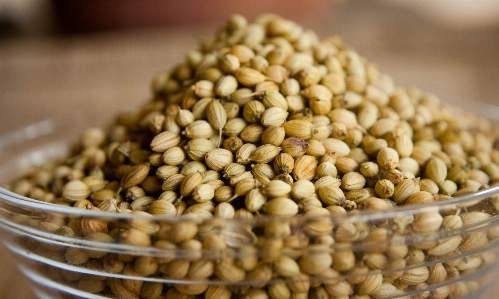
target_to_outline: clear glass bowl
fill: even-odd
[[[192,218],[109,213],[68,207],[37,201],[0,188],[0,232],[2,241],[12,253],[19,268],[31,280],[34,292],[41,298],[273,298],[481,298],[495,281],[499,244],[499,187],[495,186],[466,196],[422,205],[405,206],[383,211],[364,211],[345,215],[277,217],[261,216],[248,219]],[[67,156],[70,146],[86,124],[72,119],[71,126],[64,120],[47,120],[0,137],[0,182],[4,185],[32,166]]]

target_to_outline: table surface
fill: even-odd
[[[40,37],[0,39],[0,134],[21,126],[76,109],[82,109],[98,119],[104,119],[115,114],[124,106],[137,106],[147,101],[150,95],[149,82],[156,72],[169,69],[177,62],[183,60],[187,51],[196,47],[197,41],[196,36],[210,37],[211,27],[202,28],[178,28],[157,30],[107,33],[69,37]],[[377,11],[356,7],[338,8],[336,18],[325,18],[311,27],[322,36],[333,33],[342,33],[346,41],[369,60],[377,62],[381,70],[391,75],[399,85],[413,85],[436,94],[446,102],[457,102],[476,111],[481,108],[469,104],[467,100],[472,99],[498,105],[499,101],[495,96],[499,93],[499,57],[496,52],[499,45],[498,30],[486,31],[457,32],[447,29],[439,29],[421,21],[421,17],[403,11],[398,14],[392,14],[382,8]],[[23,286],[27,281],[14,266],[12,256],[0,244],[0,299],[35,298],[29,289]],[[350,26],[352,16],[361,16],[355,20],[357,27]],[[486,109],[478,111],[493,117]],[[315,24],[308,18],[308,24]],[[499,286],[492,291],[499,292]]]

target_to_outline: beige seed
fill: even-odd
[[[384,178],[390,180],[393,184],[397,185],[401,183],[404,179],[404,175],[398,170],[396,169],[393,169],[386,171],[383,177]]]
[[[214,131],[211,125],[207,121],[203,120],[196,120],[190,124],[185,128],[184,133],[187,137],[192,139],[196,138],[200,138],[209,139],[214,133]],[[178,141],[177,144],[173,145],[174,146],[178,145]]]
[[[239,105],[233,102],[227,102],[222,104],[226,112],[227,118],[228,119],[232,119],[238,117],[240,109]]]
[[[196,95],[200,98],[212,97],[215,95],[214,92],[214,83],[207,80],[201,80],[197,82],[192,86],[192,89]]]
[[[163,285],[162,283],[150,282],[145,282],[143,286],[142,287],[140,294],[142,298],[148,299],[152,299],[156,298],[161,295],[161,294],[163,290]]]
[[[386,179],[382,179],[377,182],[375,186],[375,191],[377,195],[381,198],[388,198],[392,196],[394,192],[395,188],[394,184],[390,181]]]
[[[321,187],[331,185],[331,186],[340,187],[341,185],[341,181],[340,179],[329,176],[325,176],[317,180],[314,184],[317,192]]]
[[[244,119],[250,123],[253,123],[260,122],[262,114],[263,114],[266,108],[265,107],[260,101],[257,101],[253,100],[255,101],[251,101],[244,105],[243,114]]]
[[[230,136],[232,137],[227,138],[223,141],[222,146],[223,148],[228,150],[235,154],[236,152],[244,143],[239,137],[235,136]]]
[[[291,192],[292,187],[288,184],[282,181],[278,180],[274,180],[267,183],[264,190],[265,194],[268,198],[283,197],[287,195]]]
[[[357,120],[360,126],[362,126],[364,129],[369,130],[374,124],[378,118],[379,112],[376,106],[368,105],[365,106],[359,109],[359,111],[357,115]]]
[[[184,128],[188,126],[190,124],[195,121],[195,119],[194,115],[191,111],[184,109],[180,109],[176,119],[178,125]]]
[[[417,192],[408,197],[405,204],[422,204],[426,203],[433,202],[435,201],[434,197],[431,193],[424,191],[420,191],[418,192]]]
[[[284,128],[287,136],[293,137],[297,137],[305,140],[309,139],[313,136],[313,132],[314,126],[312,123],[304,120],[289,120],[291,121],[287,121],[284,125]]]
[[[65,258],[68,263],[72,265],[80,265],[86,263],[90,257],[86,254],[85,250],[78,248],[73,248],[71,247],[67,249],[65,254]]]
[[[278,274],[284,277],[286,277],[295,276],[300,274],[300,268],[297,262],[293,259],[289,257],[285,256],[280,256],[274,264],[275,269]]]
[[[292,200],[288,198],[284,197],[279,197],[268,201],[264,206],[263,209],[264,212],[269,215],[282,216],[295,216],[298,212],[298,205]]]
[[[280,88],[280,93],[285,96],[292,96],[296,95],[300,92],[300,88],[299,84],[297,80],[293,78],[287,78],[281,83]]]
[[[410,285],[416,285],[420,283],[425,282],[429,276],[429,272],[427,267],[418,267],[420,268],[415,268],[404,271],[404,273],[400,278],[401,281]]]
[[[132,228],[120,234],[121,239],[123,243],[130,245],[139,246],[150,246],[151,243],[150,238],[147,234],[139,230],[135,229]]]
[[[251,68],[252,68],[262,73],[266,73],[265,72],[269,66],[269,62],[266,58],[261,55],[257,55],[251,59],[249,63]],[[257,53],[260,54],[264,54],[262,53]]]
[[[370,275],[366,277],[366,279],[358,284],[357,291],[359,295],[371,295],[377,292],[380,288],[382,284],[383,279],[383,275],[380,273],[370,273]]]
[[[230,179],[230,184],[231,186],[235,186],[241,181],[245,179],[253,179],[253,174],[250,172],[252,171],[246,171],[244,172],[234,176]]]
[[[420,191],[420,188],[419,179],[407,179],[400,182],[397,186],[396,184],[395,190],[393,196],[393,200],[398,204],[402,204],[412,195]]]
[[[447,175],[447,168],[445,164],[441,159],[434,157],[427,162],[426,169],[425,173],[428,178],[434,181],[438,184],[443,182],[446,179]]]
[[[297,180],[297,181],[293,183],[291,193],[292,191],[293,198],[297,200],[301,200],[305,198],[310,197],[315,195],[315,187],[311,181],[307,180]]]
[[[245,45],[242,45],[238,44],[231,47],[230,54],[236,56],[241,64],[244,64],[249,62],[251,58],[253,58],[255,55],[252,49]]]
[[[221,97],[227,97],[237,90],[238,84],[238,83],[235,77],[231,75],[227,75],[220,78],[216,84],[214,88],[214,90],[215,94]]]
[[[447,276],[447,272],[444,266],[440,263],[428,267],[429,273],[428,280],[427,278],[426,282],[431,285],[435,285],[441,283],[445,280]]]
[[[341,140],[333,138],[328,138],[322,141],[327,153],[333,153],[337,156],[347,156],[349,155],[351,150],[347,144]]]
[[[93,294],[97,294],[103,291],[105,287],[105,285],[104,281],[91,277],[85,276],[87,277],[82,277],[78,282],[78,288],[79,290]]]
[[[467,238],[464,238],[464,239],[458,248],[461,252],[469,252],[479,248],[483,248],[488,243],[487,234],[486,232],[479,231],[471,233]]]
[[[373,197],[368,197],[363,203],[363,208],[369,210],[385,210],[389,208],[387,201],[379,198]]]
[[[285,131],[283,127],[279,126],[268,126],[263,133],[262,132],[261,139],[263,144],[270,144],[275,146],[279,146],[283,143],[285,136]]]
[[[234,282],[241,281],[245,278],[246,272],[241,268],[236,265],[233,261],[224,259],[223,261],[215,265],[215,274],[220,280],[225,281]]]
[[[373,125],[370,130],[370,133],[374,136],[379,138],[383,136],[389,132],[393,131],[398,123],[398,122],[392,119],[386,118],[381,118],[376,121]]]
[[[184,148],[185,151],[188,157],[196,161],[202,161],[207,153],[213,149],[215,147],[211,141],[207,139],[201,138],[195,138],[191,140],[190,140]]]
[[[299,263],[301,270],[308,274],[315,275],[313,274],[318,274],[322,272],[331,267],[333,261],[331,255],[327,253],[310,253],[304,255],[300,258]]]
[[[412,229],[417,233],[424,234],[433,232],[437,231],[440,227],[443,221],[443,217],[439,213],[435,211],[431,211],[429,212],[423,212],[414,216],[414,220],[412,224]]]
[[[298,157],[304,155],[308,150],[308,142],[302,139],[303,138],[294,137],[290,137],[285,139],[284,139],[282,143],[281,144],[281,148],[283,152],[288,154],[292,157]]]
[[[231,163],[231,164],[226,165],[223,171],[223,177],[230,179],[232,177],[244,172],[245,170],[245,169],[244,165],[237,163]]]
[[[120,186],[124,189],[128,189],[129,188],[137,185],[144,181],[148,174],[150,169],[150,163],[147,162],[142,164],[136,165],[130,168],[124,175],[121,180]]]
[[[287,115],[288,117],[288,112],[278,107],[268,107],[263,113],[261,117],[261,122],[265,127],[274,126],[279,127],[283,125],[286,121]]]
[[[187,174],[182,181],[181,185],[180,186],[180,194],[183,196],[189,196],[195,188],[201,184],[203,180],[203,175],[199,172],[193,172],[188,174]]]
[[[308,108],[304,108],[292,112],[290,116],[289,115],[289,120],[293,120],[298,119],[304,120],[312,122],[314,119],[313,112]]]
[[[177,134],[173,132],[167,131],[163,131],[165,132],[160,133],[154,137],[150,144],[151,150],[155,151],[156,152],[163,152],[170,148],[178,145],[180,141],[180,136]]]
[[[270,144],[266,144],[259,147],[254,151],[252,152],[250,156],[250,160],[255,162],[258,163],[267,163],[271,161],[278,155],[281,150],[281,148]]]
[[[457,164],[453,166],[453,167],[449,169],[447,176],[448,179],[458,183],[463,183],[468,180],[470,175],[470,168],[464,165]]]
[[[168,149],[164,152],[162,156],[163,158],[163,162],[168,165],[180,165],[186,157],[185,156],[185,152],[179,147],[173,147]]]
[[[377,161],[379,165],[380,166],[388,170],[393,169],[398,165],[399,161],[399,155],[396,150],[393,149],[388,147],[387,147],[380,149],[377,155]]]
[[[420,182],[420,190],[428,192],[432,194],[438,194],[439,192],[439,188],[438,186],[433,180],[429,179],[421,179]]]
[[[222,130],[226,124],[227,122],[227,115],[225,109],[222,104],[218,101],[217,100],[213,100],[210,104],[207,105],[206,110],[206,116],[208,121],[214,129],[219,131],[219,136],[223,135],[222,134]]]
[[[283,299],[290,298],[291,296],[291,292],[286,284],[282,283],[275,283],[277,284],[272,284],[268,286],[268,292],[270,296],[270,298],[277,299]]]
[[[336,167],[333,163],[329,162],[324,162],[320,164],[319,164],[317,168],[317,175],[320,177],[326,176],[337,177],[338,173],[338,171]]]
[[[360,165],[359,170],[361,174],[368,178],[371,178],[376,176],[379,172],[379,165],[373,162],[365,162],[361,164]]]
[[[364,203],[368,198],[376,196],[375,195],[375,193],[373,189],[369,188],[362,188],[364,189],[352,190],[346,193],[346,199],[354,202],[358,205]]]
[[[440,190],[440,193],[445,194],[443,195],[451,196],[455,194],[457,192],[458,188],[457,184],[454,182],[450,180],[445,180],[438,186]]]
[[[137,298],[137,294],[132,291],[128,290],[124,285],[124,280],[123,280],[116,278],[110,278],[108,284],[112,292],[116,297],[120,298]]]
[[[309,105],[314,113],[317,115],[326,115],[331,111],[332,105],[331,101],[328,99],[324,99],[319,97],[315,97],[309,100]]]
[[[149,205],[155,200],[155,198],[151,196],[144,196],[135,200],[131,203],[130,208],[134,211],[145,211],[147,210]]]
[[[466,225],[470,225],[479,223],[487,220],[490,219],[491,215],[487,213],[483,212],[474,211],[472,212],[464,213],[460,215],[460,216],[462,220],[462,224],[466,226]]]
[[[460,244],[462,240],[461,236],[456,236],[449,239],[443,241],[439,241],[437,246],[427,251],[429,255],[436,256],[441,256],[449,253],[457,249]]]
[[[242,67],[235,71],[235,77],[240,84],[250,87],[262,82],[266,79],[265,75],[258,71],[257,70],[246,67]]]
[[[165,200],[157,200],[150,203],[147,209],[148,213],[155,215],[172,215],[172,216],[177,214],[177,210],[173,204],[172,203]]]
[[[223,130],[223,133],[227,136],[236,136],[240,134],[248,125],[248,124],[244,119],[240,118],[233,118],[228,120]]]
[[[366,143],[364,148],[367,154],[372,156],[377,155],[380,150],[387,147],[388,145],[386,140],[384,139],[374,139]]]
[[[203,173],[207,171],[206,165],[204,163],[197,161],[191,161],[184,165],[180,173],[184,175],[187,175],[194,172],[199,172],[203,174]]]
[[[234,208],[230,203],[224,202],[219,204],[215,207],[214,214],[214,216],[226,219],[230,219],[234,218],[235,213],[235,209]]]
[[[240,62],[237,56],[227,53],[220,59],[219,64],[221,70],[229,74],[231,74],[235,72],[240,66]]]
[[[262,104],[268,109],[272,107],[276,107],[280,108],[285,111],[289,110],[288,109],[288,105],[286,100],[284,96],[280,93],[276,91],[266,90],[265,90],[261,92],[262,102]]]
[[[341,140],[344,140],[348,132],[347,128],[346,127],[343,123],[336,122],[332,122],[334,123],[331,123],[330,128],[331,132],[330,137]]]
[[[215,148],[206,154],[205,159],[207,166],[211,169],[217,171],[221,171],[225,167],[231,163],[232,163],[234,158],[233,154],[229,151],[225,149],[219,148]]]
[[[252,124],[243,129],[239,136],[240,137],[242,141],[249,143],[254,143],[252,144],[260,143],[264,130],[265,132],[265,128],[263,125],[257,124]]]
[[[62,190],[62,195],[64,199],[70,202],[76,202],[80,200],[86,199],[90,194],[90,190],[87,185],[83,182],[79,180],[72,180],[65,184]]]
[[[315,176],[317,167],[317,161],[315,157],[307,155],[302,155],[304,156],[301,156],[296,159],[294,167],[292,173],[295,180],[310,180]]]
[[[333,109],[328,115],[331,121],[332,122],[336,122],[343,123],[346,127],[348,129],[354,129],[357,125],[357,119],[355,113],[352,112],[348,110],[340,108],[336,108],[338,109]]]
[[[278,174],[287,174],[291,173],[294,167],[295,162],[293,158],[290,154],[286,153],[279,153],[274,159],[273,165],[274,169],[274,171]]]
[[[199,185],[193,190],[192,195],[192,199],[197,202],[200,203],[204,203],[209,201],[214,198],[215,192],[216,191],[213,186],[208,183],[213,182],[215,181],[210,181],[206,184],[201,184]]]
[[[208,299],[229,299],[232,297],[232,293],[228,287],[226,286],[210,285],[212,286],[209,286],[205,293],[205,298]]]
[[[341,205],[345,202],[345,197],[344,193],[341,189],[336,186],[333,186],[329,185],[331,186],[326,186],[319,188],[319,195],[321,200],[327,205]]]
[[[350,191],[364,188],[364,186],[366,182],[365,177],[361,174],[357,172],[347,172],[342,178],[341,182],[342,182],[341,186],[346,190]]]
[[[252,189],[246,194],[245,201],[245,205],[248,211],[252,212],[256,212],[260,210],[267,201],[266,197],[263,194],[260,190],[256,189]]]
[[[353,159],[349,157],[345,157],[341,156],[337,158],[335,166],[340,173],[345,173],[358,171],[359,169],[359,164]]]
[[[176,174],[172,175],[163,181],[162,186],[162,190],[165,191],[175,191],[180,188],[180,185],[183,180],[185,176],[182,174]]]

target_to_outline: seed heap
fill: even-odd
[[[391,296],[441,283],[455,270],[458,274],[479,267],[468,260],[381,274],[381,270],[402,268],[423,263],[428,256],[443,256],[469,250],[496,238],[499,234],[460,236],[419,246],[376,246],[358,254],[349,249],[355,242],[382,242],[412,232],[423,234],[460,227],[464,222],[473,223],[472,212],[443,215],[437,211],[429,211],[409,217],[391,220],[397,226],[393,232],[386,223],[344,223],[335,227],[327,217],[345,215],[354,210],[385,210],[396,205],[428,203],[474,192],[499,183],[499,151],[493,147],[495,138],[489,125],[481,119],[442,106],[436,96],[416,89],[395,86],[391,78],[347,46],[336,36],[320,40],[313,32],[276,15],[263,15],[250,24],[241,15],[234,15],[211,41],[205,41],[170,71],[159,73],[152,81],[153,100],[140,110],[120,115],[107,132],[97,128],[86,130],[74,155],[62,164],[46,163],[11,184],[14,192],[41,201],[91,210],[144,215],[189,216],[176,225],[139,220],[119,225],[92,218],[40,222],[46,230],[103,242],[119,241],[130,245],[189,250],[237,248],[239,253],[247,251],[247,259],[205,260],[191,256],[180,259],[125,256],[68,248],[64,258],[68,263],[123,274],[195,280],[215,279],[228,282],[261,281],[245,286],[176,285],[170,288],[158,283],[107,278],[105,285],[100,278],[82,277],[77,288],[94,293],[111,293],[121,298],[184,298],[204,293],[205,298],[270,298],[346,298],[353,294],[363,298]],[[227,218],[251,218],[257,215],[291,216],[303,214],[316,220],[304,223],[299,235],[290,223],[266,223],[262,234],[244,226],[227,227],[215,233],[192,219]],[[434,298],[445,298],[451,290],[443,286],[433,291]],[[263,287],[274,277],[292,280]],[[344,249],[331,253],[318,249],[333,246]],[[351,280],[336,279],[344,273],[352,275]],[[474,212],[476,218],[491,216],[486,213]],[[251,259],[256,250],[266,255]],[[311,248],[304,253],[298,248]],[[309,279],[326,282],[310,283]]]

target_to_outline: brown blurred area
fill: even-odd
[[[184,1],[82,0],[0,0],[0,135],[18,128],[59,114],[80,111],[90,118],[106,122],[123,109],[140,105],[150,97],[149,82],[155,73],[168,69],[184,58],[187,51],[196,47],[200,38],[210,38],[232,13],[241,13],[250,19],[263,12],[278,13],[317,32],[322,37],[334,34],[341,34],[345,41],[369,60],[377,63],[382,71],[391,75],[398,85],[415,86],[434,93],[445,102],[455,104],[490,118],[499,119],[499,113],[494,105],[499,105],[499,1],[437,0],[423,0],[343,1],[321,0],[295,1],[290,0],[216,1],[188,0]],[[0,299],[35,298],[29,289],[24,287],[26,280],[15,268],[11,257],[0,244]],[[478,101],[483,104],[478,105],[469,101]]]

